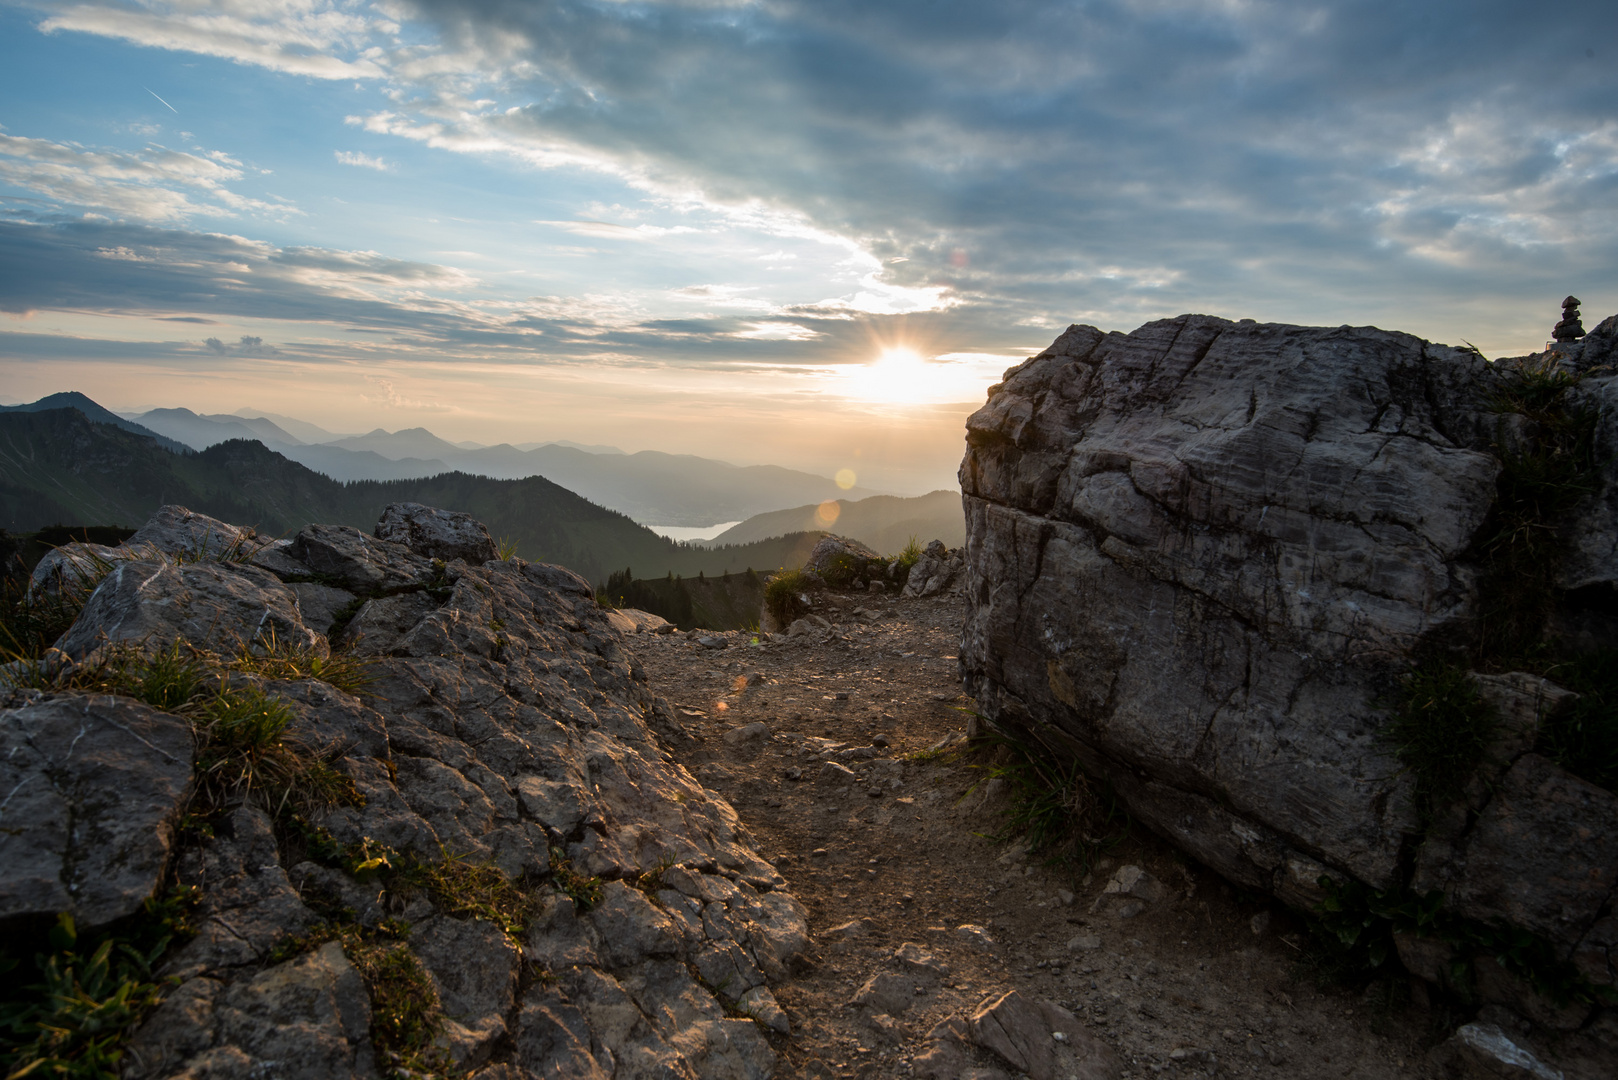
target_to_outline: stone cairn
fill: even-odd
[[[1576,297],[1569,295],[1562,303],[1562,317],[1553,329],[1553,340],[1559,343],[1569,343],[1582,338],[1585,334],[1580,315],[1580,302]]]

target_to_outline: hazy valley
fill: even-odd
[[[280,536],[317,521],[368,527],[389,502],[416,501],[472,513],[527,558],[560,563],[596,581],[628,567],[639,577],[717,575],[798,565],[825,531],[845,534],[883,552],[900,550],[912,536],[959,544],[964,528],[958,493],[936,492],[915,499],[884,495],[849,499],[833,479],[773,466],[740,466],[694,456],[558,445],[460,448],[421,429],[343,437],[291,419],[201,416],[184,409],[151,410],[131,418],[115,415],[81,393],[62,393],[21,406],[0,406],[0,528],[21,534],[53,525],[137,525],[164,503],[176,502]],[[675,543],[647,525],[708,525],[742,519],[722,535],[699,545]]]

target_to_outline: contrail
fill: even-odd
[[[167,107],[178,115],[178,111],[164,99],[148,88],[143,87],[143,89],[147,89],[147,92]]]

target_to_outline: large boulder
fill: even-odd
[[[886,574],[887,562],[867,546],[856,540],[829,534],[817,542],[806,561],[804,569],[814,573],[829,586],[840,589],[864,588],[867,580],[879,580]]]
[[[128,643],[158,649],[178,639],[228,652],[269,642],[324,653],[327,639],[304,624],[295,592],[272,574],[252,565],[222,562],[119,561],[96,589],[56,647],[77,660],[104,643]]]
[[[405,501],[387,506],[374,531],[376,538],[402,544],[419,554],[449,562],[459,558],[476,565],[498,557],[497,549],[485,526],[469,514],[430,507]]]
[[[1495,504],[1503,372],[1474,353],[1372,328],[1311,328],[1187,316],[1150,323],[1127,335],[1074,325],[1044,352],[1010,371],[968,423],[968,449],[959,474],[967,508],[967,618],[960,655],[967,685],[986,716],[1107,773],[1134,814],[1234,880],[1308,907],[1321,873],[1354,877],[1381,890],[1405,885],[1419,831],[1411,780],[1382,735],[1389,692],[1420,651],[1470,640],[1479,612],[1478,542]],[[1521,758],[1498,793],[1447,855],[1445,887],[1458,907],[1478,918],[1522,923],[1569,946],[1589,930],[1613,881],[1609,855],[1561,833],[1601,799],[1549,763]],[[1566,525],[1576,551],[1564,568],[1569,589],[1611,592],[1618,574],[1618,471],[1606,467],[1599,492]],[[1579,385],[1575,402],[1599,411],[1601,446],[1618,446],[1614,378],[1596,374]],[[1506,898],[1501,890],[1540,888],[1540,872],[1554,873],[1558,896]],[[1618,644],[1610,628],[1594,617],[1579,623],[1591,644]],[[1560,809],[1526,808],[1542,794]]]
[[[204,559],[235,560],[248,558],[264,543],[252,528],[238,527],[178,505],[161,506],[148,521],[122,544],[124,548],[139,552],[158,553],[178,559],[194,561]]]
[[[402,543],[368,536],[354,527],[312,524],[300,531],[282,556],[337,585],[356,594],[377,594],[423,588],[435,578],[435,571],[430,557],[418,554]]]

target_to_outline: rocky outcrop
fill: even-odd
[[[1415,655],[1468,642],[1480,617],[1480,541],[1495,504],[1501,449],[1519,434],[1497,403],[1505,375],[1476,354],[1373,328],[1307,328],[1186,316],[1147,324],[1127,336],[1074,325],[1043,353],[1010,370],[968,422],[968,449],[959,473],[967,507],[967,619],[960,658],[967,686],[988,718],[1106,773],[1134,815],[1231,879],[1306,908],[1318,901],[1323,873],[1384,889],[1406,887],[1420,833],[1411,779],[1383,735],[1388,695]],[[1615,853],[1610,849],[1612,796],[1534,755],[1520,723],[1495,767],[1506,777],[1428,860],[1444,862],[1425,871],[1460,915],[1545,933],[1568,958],[1611,906]],[[1577,612],[1557,615],[1584,634],[1583,646],[1618,644],[1602,603],[1618,582],[1618,470],[1606,464],[1597,477],[1599,489],[1563,526],[1572,552],[1561,569],[1569,595],[1588,599]],[[1596,372],[1573,390],[1574,405],[1599,413],[1597,458],[1610,463],[1618,438],[1618,379]]]
[[[109,640],[152,651],[181,640],[222,653],[274,636],[316,658],[327,655],[332,603],[307,622],[299,587],[313,583],[354,598],[343,640],[371,660],[362,698],[316,680],[233,675],[288,710],[285,740],[329,758],[357,793],[293,826],[285,807],[246,801],[220,811],[171,863],[180,883],[200,888],[196,935],[165,960],[178,985],[131,1043],[132,1076],[370,1076],[385,1068],[371,1014],[376,988],[364,949],[388,949],[389,963],[424,972],[437,1003],[439,1050],[461,1068],[502,1075],[770,1076],[774,1055],[761,1028],[739,1012],[785,1024],[769,988],[807,943],[806,917],[773,867],[759,856],[731,806],[670,761],[657,733],[679,730],[666,703],[652,695],[586,580],[560,567],[494,559],[477,523],[424,507],[390,506],[374,538],[344,527],[309,526],[289,542],[202,560],[117,559],[60,645],[76,655]],[[7,826],[23,811],[27,824],[0,832],[0,918],[70,910],[97,926],[141,906],[169,866],[175,818],[192,785],[190,723],[120,698],[43,694],[0,712],[6,789],[25,793],[0,811]],[[499,925],[475,903],[374,875],[396,864],[492,868],[524,896],[532,913],[522,926]],[[231,526],[175,511],[212,548]]]
[[[941,541],[933,540],[927,546],[908,574],[902,592],[905,597],[930,597],[958,586],[964,576],[964,553],[962,549],[947,550]]]

